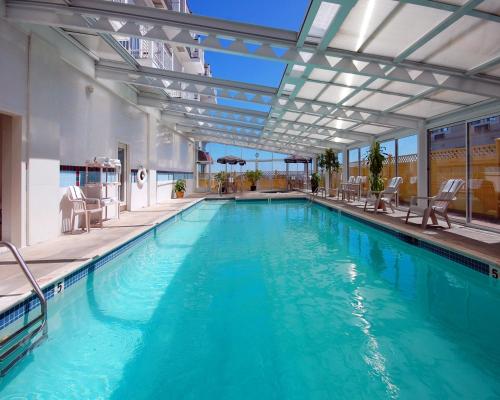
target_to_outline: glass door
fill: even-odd
[[[468,123],[469,173],[469,205],[470,215],[468,219],[471,223],[486,226],[496,229],[500,229],[500,116],[495,116],[474,121]]]
[[[438,194],[444,182],[450,179],[463,179],[466,183],[466,164],[467,160],[466,137],[466,127],[464,123],[435,129],[429,131],[429,196],[434,196]],[[466,197],[466,191],[463,187],[457,195],[456,200],[451,203],[448,209],[450,216],[458,217],[465,220],[467,204]]]

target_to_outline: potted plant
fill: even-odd
[[[313,193],[319,188],[320,180],[321,176],[317,173],[313,173],[311,176],[311,189]]]
[[[186,181],[182,179],[176,180],[174,188],[176,195],[177,198],[182,198],[184,197],[184,193],[186,189]]]
[[[250,187],[251,191],[255,191],[256,189],[257,182],[262,178],[262,171],[261,171],[257,169],[254,171],[246,171],[245,174],[246,179],[248,179],[249,180],[251,185]]]
[[[228,176],[227,172],[221,171],[214,175],[214,178],[218,184],[219,189],[220,193],[224,192],[225,190],[225,184],[227,180]]]
[[[379,142],[374,141],[371,146],[366,159],[369,167],[369,178],[370,190],[373,192],[378,192],[384,190],[384,182],[381,175],[383,168],[383,163],[386,158],[385,153],[383,152]]]
[[[340,166],[337,155],[334,151],[334,150],[330,148],[331,149],[326,149],[324,155],[323,154],[324,164],[324,168],[326,169],[327,173],[328,181],[326,185],[327,186],[327,190],[330,191],[331,181],[331,176],[332,172],[338,173]]]

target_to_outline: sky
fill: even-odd
[[[271,27],[295,31],[299,31],[309,5],[309,0],[188,0],[190,9],[194,14]],[[212,77],[268,86],[278,88],[286,67],[284,63],[222,53],[205,51],[205,61],[211,65]],[[220,144],[210,143],[206,147],[214,159],[226,155],[234,155],[249,159],[255,159],[256,150],[239,148]],[[218,99],[218,104],[267,112],[270,107],[244,102],[239,102],[230,100]],[[284,156],[262,151],[258,151],[260,159],[282,158]],[[271,163],[260,163],[258,168],[272,170]],[[256,166],[250,163],[246,169],[252,169]],[[214,167],[217,171],[218,167],[215,163]]]

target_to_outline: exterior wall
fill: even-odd
[[[19,205],[27,212],[27,221],[15,221],[27,229],[26,240],[17,241],[17,245],[32,244],[57,237],[68,227],[67,205],[64,201],[67,186],[76,183],[75,174],[61,172],[60,166],[82,167],[86,161],[98,156],[117,158],[118,143],[126,143],[129,149],[130,187],[129,208],[133,210],[147,206],[171,197],[164,193],[157,199],[157,170],[192,172],[194,167],[193,144],[183,137],[175,135],[169,143],[164,143],[157,135],[160,116],[157,110],[142,108],[135,105],[135,93],[126,85],[94,80],[94,60],[53,30],[46,28],[35,28],[31,30],[0,20],[0,31],[0,113],[19,116],[18,142],[19,154],[25,158],[16,161],[20,168],[23,161],[27,162],[27,182],[23,190],[23,182],[19,181],[20,196],[27,195],[26,205]],[[149,180],[141,188],[134,180],[133,171],[143,166],[149,170]]]

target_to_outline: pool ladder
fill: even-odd
[[[47,337],[47,301],[42,291],[18,250],[12,243],[4,241],[0,241],[0,247],[7,247],[10,251],[27,279],[30,283],[40,303],[41,314],[37,316],[7,336],[0,340],[0,376],[5,376],[10,369],[43,340]]]

